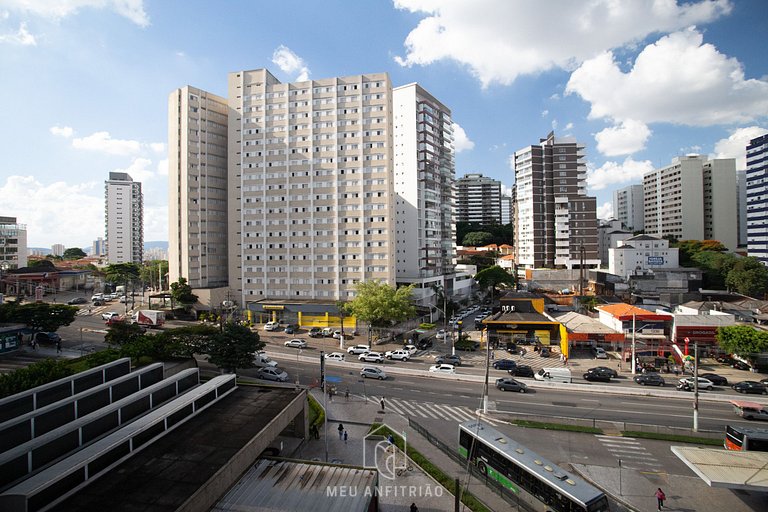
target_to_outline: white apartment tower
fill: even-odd
[[[16,269],[26,267],[28,259],[27,234],[27,229],[25,224],[18,223],[16,217],[0,216],[0,268],[4,272],[10,269]]]
[[[171,284],[183,276],[194,289],[215,288],[228,286],[227,166],[228,106],[226,99],[188,85],[174,91],[169,95],[169,277]]]
[[[768,265],[768,133],[753,139],[746,148],[747,170],[746,180],[747,222],[748,255],[759,259],[763,264]]]
[[[643,177],[645,234],[661,238],[671,236],[679,240],[718,240],[730,250],[734,250],[738,247],[737,208],[737,190],[735,164],[735,159],[721,159],[709,160],[697,154],[673,159],[671,165],[646,173]]]
[[[515,229],[517,264],[527,268],[554,267],[575,268],[584,263],[584,267],[598,267],[600,263],[597,244],[596,197],[586,196],[586,179],[587,175],[584,146],[572,138],[556,139],[552,131],[539,145],[533,145],[515,152],[515,172],[516,196]]]
[[[123,263],[132,263],[141,264],[143,260],[143,199],[141,183],[135,182],[127,173],[117,172],[109,172],[109,178],[105,183],[105,204],[106,218],[105,235],[107,250],[107,259],[110,264]]]
[[[644,213],[643,184],[635,184],[620,189],[613,192],[613,202],[614,218],[619,221],[630,231],[643,231],[644,227]]]
[[[228,77],[229,205],[229,286],[235,293],[242,294],[243,303],[265,299],[291,300],[316,299],[327,301],[347,300],[353,297],[355,284],[364,280],[379,280],[395,285],[395,254],[392,122],[392,90],[388,75],[384,73],[289,83],[281,83],[265,69],[229,73]]]
[[[501,182],[477,173],[471,173],[463,176],[456,181],[456,222],[469,222],[484,225],[497,224],[501,223]]]
[[[393,89],[394,149],[395,235],[396,244],[395,261],[397,285],[415,284],[415,297],[425,299],[432,297],[432,286],[440,285],[449,297],[456,291],[455,274],[455,199],[453,193],[455,170],[451,110],[417,84],[413,83]]]
[[[514,218],[514,198],[511,196],[505,195],[500,196],[500,202],[501,224],[506,225],[512,223]]]

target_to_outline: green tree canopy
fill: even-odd
[[[733,325],[735,326],[720,327],[717,331],[716,337],[721,348],[729,353],[737,354],[742,357],[748,357],[763,352],[768,351],[768,333],[763,331],[759,331],[750,326],[740,325]]]
[[[73,248],[68,248],[64,251],[63,255],[63,259],[68,260],[76,260],[81,258],[86,257],[86,253],[80,248],[75,247]]]
[[[515,276],[497,265],[494,265],[477,273],[474,278],[478,285],[482,289],[489,289],[492,295],[496,288],[500,285],[511,287],[515,287]]]
[[[493,237],[485,244],[494,244],[501,245],[505,244],[514,245],[514,226],[512,223],[504,225],[500,224],[485,224],[465,222],[457,222],[456,227],[456,243],[461,246],[467,233],[476,232],[485,232],[490,233]]]
[[[117,264],[112,264],[107,266],[104,270],[105,281],[117,285],[135,281],[139,278],[140,273],[138,264],[133,263],[121,263]]]
[[[738,259],[733,254],[713,251],[703,251],[695,253],[692,257],[693,264],[704,271],[704,284],[705,288],[722,289],[726,287],[726,277],[735,264]]]
[[[475,247],[480,246],[484,246],[490,244],[494,237],[491,233],[484,231],[474,231],[466,234],[463,239],[461,245],[466,246]]]
[[[675,241],[672,238],[670,246],[679,248],[679,262],[682,267],[686,267],[695,266],[694,256],[703,251],[725,252],[728,249],[720,242],[716,240],[687,240]]]
[[[0,323],[21,323],[36,331],[56,331],[60,326],[69,325],[74,321],[78,307],[57,304],[39,303],[20,304],[16,302],[9,302],[0,305]]]
[[[764,266],[757,258],[751,257],[737,259],[733,267],[728,273],[725,282],[728,287],[744,295],[759,298],[763,298],[768,290],[768,267]]]
[[[235,373],[238,368],[246,369],[254,367],[254,357],[256,352],[264,347],[264,343],[260,341],[258,334],[247,327],[233,322],[227,322],[220,333],[209,340],[207,351],[211,363],[227,371]]]
[[[192,293],[192,289],[185,278],[181,277],[176,283],[171,283],[171,293],[173,300],[185,306],[189,306],[197,302],[198,298],[196,295]]]
[[[416,311],[412,303],[412,286],[406,286],[396,289],[381,281],[373,280],[356,283],[356,296],[353,300],[346,303],[345,308],[347,312],[372,326],[379,327],[387,326],[394,322],[401,321],[413,317]]]
[[[140,270],[140,278],[142,282],[147,283],[154,288],[158,289],[162,288],[161,283],[161,278],[167,274],[168,270],[168,261],[164,260],[153,260],[145,263]]]

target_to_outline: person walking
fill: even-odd
[[[59,340],[57,341],[56,342],[56,346],[57,354],[61,354],[61,341]]]
[[[348,436],[348,434],[346,430],[344,430],[343,435],[343,440],[345,445],[347,444]]]
[[[386,410],[385,409],[385,400],[383,396],[382,397],[380,400],[380,406],[382,411]]]
[[[338,427],[339,439],[341,440],[343,439],[343,435],[345,431],[345,429],[342,423],[339,423]]]
[[[655,496],[657,499],[657,506],[658,506],[657,510],[661,511],[664,506],[664,502],[666,498],[665,494],[661,488],[658,488],[655,494]]]
[[[418,508],[415,503],[412,503],[410,507],[410,512],[418,512],[419,509]]]

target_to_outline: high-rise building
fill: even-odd
[[[27,266],[28,251],[27,242],[27,229],[25,224],[18,223],[16,217],[0,216],[0,267],[4,270],[22,268]]]
[[[395,264],[397,285],[415,284],[414,294],[417,299],[426,300],[433,296],[433,287],[440,286],[448,297],[454,295],[456,246],[455,241],[455,198],[453,192],[455,181],[455,170],[451,110],[416,83],[394,88],[392,93],[393,115],[395,219]]]
[[[671,236],[679,240],[717,240],[730,250],[736,250],[738,243],[737,212],[737,193],[735,159],[721,159],[709,160],[697,154],[673,159],[671,164],[663,168],[647,172],[643,177],[644,200],[644,233],[661,238]]]
[[[107,248],[107,259],[110,264],[123,263],[132,263],[141,264],[143,260],[143,199],[141,183],[135,182],[127,173],[117,172],[109,172],[109,178],[105,183],[105,236]]]
[[[53,256],[62,257],[66,249],[65,245],[63,244],[53,244],[51,247],[51,251]]]
[[[737,209],[738,213],[737,217],[738,227],[738,246],[742,248],[746,248],[748,244],[747,223],[747,175],[746,170],[736,170],[737,194]]]
[[[91,252],[91,256],[98,257],[106,255],[106,245],[104,240],[102,237],[98,237],[97,240],[93,241],[92,246]]]
[[[768,265],[768,133],[759,137],[752,139],[746,149],[747,167],[746,186],[748,254],[759,259],[762,263]]]
[[[514,198],[510,195],[502,195],[500,198],[500,202],[501,224],[506,225],[512,223],[514,219]]]
[[[463,176],[456,181],[456,222],[468,222],[486,225],[501,223],[502,214],[501,209],[501,182],[477,173],[471,173]]]
[[[169,278],[172,283],[183,277],[194,289],[223,287],[228,285],[228,248],[227,197],[228,107],[226,99],[187,85],[172,92],[169,98],[169,188],[170,192],[169,213]]]
[[[597,267],[600,263],[597,248],[596,198],[586,195],[586,170],[584,146],[572,138],[556,139],[552,131],[546,138],[540,140],[540,144],[527,147],[515,152],[515,173],[516,195],[515,230],[517,263],[527,268],[548,267],[561,267],[572,268],[580,266],[582,260],[585,267]]]
[[[644,227],[644,209],[643,188],[643,184],[635,184],[620,189],[613,192],[613,202],[614,218],[622,223],[625,228],[631,231],[643,231]]]

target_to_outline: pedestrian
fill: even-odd
[[[344,444],[347,444],[348,436],[348,434],[346,430],[344,430],[343,434],[343,438]]]
[[[415,503],[412,503],[410,507],[410,512],[418,512],[418,508]]]
[[[665,494],[662,490],[661,488],[658,488],[655,494],[655,496],[657,499],[658,510],[660,511],[664,506],[664,501],[666,498]]]
[[[385,409],[385,400],[383,396],[380,400],[380,406],[382,411],[386,410]]]
[[[61,341],[59,340],[60,341],[56,341],[56,346],[57,354],[61,354]]]
[[[490,359],[493,360],[494,360],[495,356],[494,352],[492,349],[490,352]]]
[[[349,399],[350,393],[348,387],[345,391],[345,400],[348,401],[349,401]]]
[[[33,335],[32,342],[32,346],[33,350],[37,351],[37,345],[38,345],[35,337]]]
[[[345,429],[342,423],[339,423],[338,427],[339,439],[342,440],[343,438],[343,434],[345,431]]]
[[[394,445],[395,441],[393,436],[391,433],[387,436],[387,441],[388,441],[390,448],[391,446],[394,452]]]

